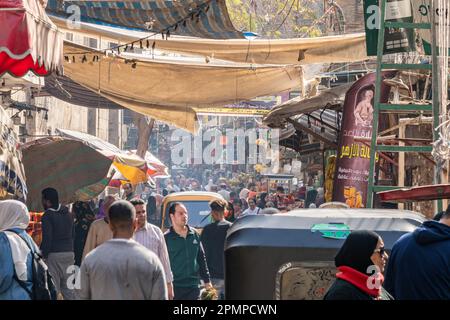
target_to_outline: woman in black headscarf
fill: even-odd
[[[82,256],[84,247],[88,233],[91,224],[95,219],[95,215],[92,210],[88,202],[77,201],[73,205],[73,212],[75,217],[74,228],[74,233],[75,235],[74,240],[74,244],[75,264],[79,266],[81,265]]]
[[[370,231],[353,231],[347,238],[335,258],[335,264],[339,271],[336,276],[336,280],[325,295],[324,300],[392,300],[393,298],[382,286],[384,269],[388,256],[385,250],[383,241],[377,233]]]

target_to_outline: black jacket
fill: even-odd
[[[332,285],[324,296],[324,300],[374,300],[374,298],[368,294],[364,292],[352,284],[342,279],[337,279]],[[383,288],[381,288],[381,300],[393,300],[393,297]]]
[[[222,221],[218,222],[215,222],[205,226],[201,235],[201,241],[203,245],[205,252],[208,267],[210,274],[212,278],[224,279],[224,247],[226,235],[228,230],[232,224],[227,221]]]
[[[388,263],[386,271],[385,287],[398,300],[450,300],[450,227],[442,223],[434,221],[427,221],[412,233],[407,234],[401,237],[394,245]]]
[[[42,241],[40,249],[44,258],[48,257],[49,253],[62,252],[73,252],[74,238],[74,220],[72,215],[65,206],[60,206],[59,210],[47,209],[42,217]]]

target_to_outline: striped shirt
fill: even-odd
[[[163,233],[159,228],[149,223],[145,223],[144,227],[140,228],[135,232],[134,236],[134,240],[148,249],[155,253],[160,259],[164,269],[166,277],[166,280],[168,283],[173,281],[173,276],[171,270],[168,252]]]

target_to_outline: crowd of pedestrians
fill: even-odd
[[[50,188],[42,190],[42,206],[45,211],[42,217],[42,241],[39,248],[26,232],[30,219],[27,207],[23,203],[13,200],[0,201],[0,299],[36,299],[43,296],[54,297],[52,287],[59,299],[161,299],[192,300],[199,299],[203,290],[216,292],[216,298],[224,299],[224,250],[226,235],[233,222],[246,216],[279,212],[279,207],[286,204],[286,196],[280,187],[275,194],[258,193],[252,184],[239,190],[230,189],[223,183],[218,191],[225,200],[216,200],[209,203],[212,222],[201,230],[197,230],[189,225],[189,212],[183,203],[173,203],[168,210],[171,226],[164,234],[160,228],[150,223],[148,211],[162,201],[154,194],[145,193],[138,194],[132,185],[127,186],[122,200],[115,196],[106,196],[94,210],[88,203],[78,202],[72,205],[72,210],[59,203],[57,190]],[[335,259],[337,273],[335,282],[330,287],[324,298],[330,300],[450,299],[450,207],[435,220],[428,221],[411,233],[405,235],[396,242],[389,257],[381,236],[371,231],[354,231],[347,238]],[[38,267],[46,262],[49,276],[36,279],[36,274],[43,276]],[[43,279],[48,282],[48,287],[42,286]],[[149,207],[149,199],[156,200]]]

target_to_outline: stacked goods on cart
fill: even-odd
[[[27,229],[28,234],[30,235],[39,247],[42,241],[42,225],[41,221],[43,213],[43,212],[38,213],[36,212],[30,212],[30,221],[29,225]]]

